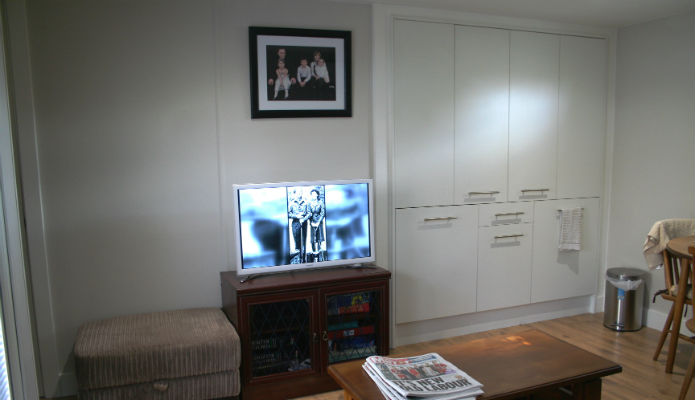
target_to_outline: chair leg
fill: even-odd
[[[656,361],[662,349],[668,334],[671,329],[672,320],[673,321],[674,308],[673,305],[670,309],[667,319],[661,333],[657,347],[655,352],[653,356],[653,360]]]
[[[686,396],[691,382],[695,376],[695,347],[694,345],[693,353],[690,360],[689,364],[684,376],[684,379],[679,397],[679,400],[684,400]]]

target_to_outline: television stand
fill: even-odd
[[[328,365],[344,361],[364,358],[373,354],[387,355],[389,350],[389,287],[390,271],[371,265],[369,268],[331,268],[295,271],[285,273],[264,275],[262,279],[248,280],[247,276],[238,277],[234,271],[221,272],[222,303],[224,311],[236,328],[241,340],[241,399],[252,399],[277,400],[304,396],[339,389],[327,372]]]

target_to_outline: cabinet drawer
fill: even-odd
[[[479,229],[478,254],[477,311],[482,311],[529,304],[531,295],[532,224],[519,224],[490,227],[483,227]]]
[[[529,223],[533,221],[533,203],[529,202],[522,202],[518,203],[488,204],[479,206],[479,226],[492,226],[512,224]]]

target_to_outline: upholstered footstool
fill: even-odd
[[[227,398],[239,395],[240,340],[237,332],[220,309],[205,308],[125,316],[87,323],[80,327],[77,336],[74,351],[80,399],[94,400],[150,399],[187,400]]]

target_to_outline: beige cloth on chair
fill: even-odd
[[[663,257],[662,252],[666,247],[668,242],[674,238],[693,235],[695,231],[695,219],[669,219],[656,222],[652,227],[643,246],[643,254],[650,270],[663,266]]]

